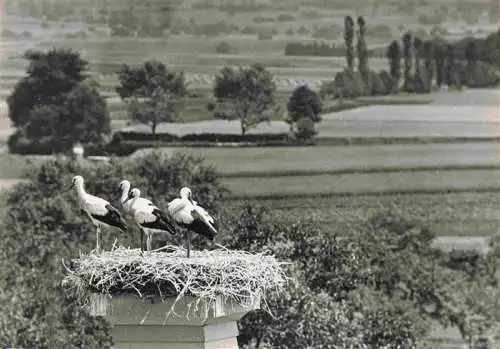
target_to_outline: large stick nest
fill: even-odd
[[[119,247],[99,254],[92,252],[71,261],[70,265],[66,267],[68,274],[62,283],[74,287],[83,299],[88,299],[89,292],[99,293],[111,295],[135,293],[142,298],[158,298],[177,297],[177,300],[184,296],[190,296],[209,305],[218,296],[224,296],[242,305],[254,299],[261,299],[263,308],[267,309],[265,302],[266,293],[271,290],[277,290],[285,283],[287,278],[282,268],[283,263],[278,262],[274,257],[263,253],[253,254],[243,251],[218,249],[209,251],[191,251],[191,257],[187,258],[185,249],[177,246],[166,246],[159,252],[142,252],[138,249]]]

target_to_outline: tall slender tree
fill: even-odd
[[[344,36],[346,51],[346,56],[347,66],[349,70],[352,70],[354,66],[354,49],[353,45],[354,37],[354,22],[351,16],[346,16],[344,22]]]
[[[357,41],[358,61],[358,69],[362,77],[364,84],[364,90],[365,94],[370,95],[372,94],[373,86],[368,65],[368,53],[365,36],[366,36],[366,23],[363,17],[360,15],[357,19],[358,29]]]
[[[436,66],[436,83],[439,88],[442,84],[444,79],[444,73],[445,53],[444,48],[440,45],[436,45],[435,49],[434,50],[434,58]]]
[[[366,23],[363,17],[359,16],[357,19],[358,26],[359,28],[357,41],[358,59],[358,67],[359,71],[363,74],[363,78],[367,76],[369,70],[368,65],[368,53],[365,36],[366,34]]]
[[[413,46],[415,54],[415,74],[418,75],[420,74],[421,64],[421,63],[423,56],[423,42],[419,37],[415,37],[413,41]]]
[[[405,89],[408,89],[412,74],[412,37],[411,35],[408,31],[407,33],[403,35],[403,47],[404,69],[404,83]]]
[[[465,50],[465,54],[467,62],[466,64],[467,80],[467,85],[470,86],[474,85],[474,78],[475,70],[477,62],[477,49],[476,44],[474,40],[471,40],[466,46]]]
[[[450,86],[455,86],[458,82],[456,78],[455,63],[455,55],[453,46],[449,44],[447,44],[445,48],[445,58],[444,79],[446,83]]]
[[[392,93],[396,93],[397,89],[401,75],[401,52],[399,42],[395,40],[389,45],[387,52],[387,57],[389,61],[390,70],[390,74],[393,82],[392,87]]]
[[[426,71],[426,75],[428,80],[428,86],[431,88],[434,75],[434,67],[433,60],[434,52],[433,54],[434,47],[431,41],[427,40],[423,42],[422,57],[424,60],[424,67]]]

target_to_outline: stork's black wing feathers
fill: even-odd
[[[196,210],[192,210],[191,213],[194,219],[192,223],[186,225],[187,228],[203,236],[209,240],[212,241],[214,240],[216,233],[208,226],[207,225],[204,220]]]
[[[121,215],[119,211],[110,204],[108,204],[104,207],[109,211],[104,215],[100,215],[90,214],[93,218],[106,224],[112,226],[119,228],[121,231],[126,232],[128,228],[126,223]]]
[[[171,222],[171,220],[169,216],[159,209],[155,208],[152,212],[153,215],[156,216],[158,221],[161,222],[162,228],[163,230],[167,231],[171,234],[176,234],[177,232],[176,228],[175,227]]]

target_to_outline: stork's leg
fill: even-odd
[[[152,236],[151,232],[147,232],[146,234],[147,240],[147,250],[148,252],[151,251],[152,247]]]
[[[140,240],[140,247],[142,253],[144,250],[144,231],[141,227],[140,229],[140,235],[141,233]]]
[[[190,232],[189,230],[186,230],[187,242],[187,258],[191,257],[190,256],[191,245]]]
[[[99,225],[96,225],[96,252],[99,253],[100,253],[100,237],[101,229]]]

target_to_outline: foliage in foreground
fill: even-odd
[[[225,243],[227,247],[247,249],[251,251],[269,250],[279,258],[294,262],[291,272],[298,282],[286,290],[284,295],[277,295],[269,302],[276,319],[264,313],[252,313],[241,321],[241,344],[253,348],[294,348],[298,342],[303,347],[413,348],[424,344],[432,319],[446,326],[457,326],[466,340],[488,331],[495,331],[499,313],[494,303],[498,252],[495,248],[485,257],[474,251],[456,251],[445,253],[431,246],[434,235],[418,222],[396,211],[380,212],[364,223],[364,227],[347,231],[318,231],[313,224],[301,222],[291,225],[280,225],[271,220],[265,211],[248,206],[227,236]],[[469,321],[472,316],[481,320],[474,323]],[[483,292],[474,294],[479,287]],[[312,330],[311,323],[317,324]]]
[[[248,205],[241,212],[225,211],[219,243],[231,248],[256,252],[269,251],[282,261],[291,261],[289,274],[294,280],[280,293],[271,294],[269,302],[274,318],[263,312],[252,312],[240,322],[240,340],[241,347],[260,348],[379,348],[385,345],[389,348],[413,348],[423,343],[431,320],[458,327],[466,339],[488,330],[495,331],[499,319],[495,276],[499,250],[498,245],[485,257],[474,251],[445,253],[432,247],[433,234],[420,222],[397,211],[381,212],[352,228],[319,230],[313,221],[282,225],[271,219],[265,210]],[[0,342],[22,347],[110,348],[109,329],[103,319],[93,319],[75,303],[75,294],[63,291],[60,285],[64,273],[60,260],[74,258],[79,250],[88,250],[94,246],[94,230],[84,215],[77,211],[73,196],[64,191],[72,175],[79,173],[85,176],[89,192],[101,195],[117,205],[117,183],[123,178],[129,179],[161,207],[176,194],[179,186],[189,184],[200,202],[215,211],[224,191],[218,180],[216,170],[199,159],[183,156],[169,158],[153,153],[132,163],[114,160],[109,164],[98,164],[86,167],[60,159],[47,162],[31,170],[27,176],[33,182],[20,185],[9,196],[9,207],[0,238],[0,307],[5,310],[0,316]],[[122,245],[138,244],[138,233],[119,237]],[[102,235],[107,250],[118,233],[110,231]],[[203,248],[201,241],[197,241],[196,246]]]
[[[84,214],[77,207],[74,193],[67,191],[72,176],[79,173],[85,177],[87,190],[110,201],[115,207],[119,207],[117,190],[120,180],[126,178],[143,191],[145,197],[150,198],[161,207],[165,207],[167,201],[178,195],[181,186],[189,185],[200,202],[213,212],[219,211],[217,205],[225,189],[220,185],[214,168],[204,163],[202,159],[184,156],[165,157],[157,152],[133,161],[114,161],[81,167],[77,163],[62,159],[50,160],[29,170],[26,177],[32,181],[18,186],[8,195],[8,211],[0,231],[0,308],[4,311],[0,315],[0,343],[8,343],[15,347],[47,349],[58,348],[109,348],[110,340],[107,325],[100,319],[93,319],[75,303],[75,294],[63,291],[60,283],[65,273],[60,259],[68,260],[77,256],[80,251],[88,251],[95,247],[95,229]],[[108,250],[115,239],[125,246],[139,246],[139,233],[135,228],[135,223],[129,222],[130,232],[124,235],[111,230],[102,234],[103,246]],[[196,242],[197,246],[204,246],[201,239]],[[180,237],[173,242],[181,243]]]

